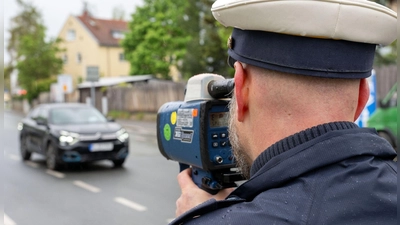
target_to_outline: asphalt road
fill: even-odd
[[[166,224],[175,217],[175,202],[180,193],[176,178],[179,168],[177,163],[165,159],[159,152],[156,140],[155,123],[147,122],[119,121],[130,133],[130,154],[123,168],[116,169],[112,167],[112,162],[102,161],[84,167],[78,166],[58,172],[47,170],[44,157],[34,154],[30,161],[22,162],[19,152],[19,148],[17,124],[23,115],[10,111],[4,111],[4,130],[1,138],[4,154],[3,174],[4,178],[4,201],[5,225],[157,225]]]

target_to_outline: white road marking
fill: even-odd
[[[143,212],[141,211],[146,211],[147,209],[146,207],[134,202],[124,198],[120,197],[117,197],[113,200],[123,205],[138,211]]]
[[[25,164],[33,168],[39,168],[39,164],[36,163],[31,161],[25,161]]]
[[[4,214],[4,225],[17,225],[12,219],[7,216],[7,214]]]
[[[47,171],[46,169],[46,173],[53,176],[57,178],[64,178],[65,176],[65,174],[55,171],[51,170],[48,169]]]
[[[13,154],[9,154],[9,158],[15,161],[19,161],[22,159],[17,155]]]
[[[92,192],[95,193],[97,193],[101,191],[101,189],[86,183],[82,181],[76,180],[72,183],[75,185],[82,188]]]

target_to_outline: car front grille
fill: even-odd
[[[117,137],[116,133],[103,133],[97,132],[99,133],[91,134],[80,134],[79,136],[79,140],[82,141],[89,141],[106,140],[113,140],[117,139]]]

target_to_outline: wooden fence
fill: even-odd
[[[376,91],[377,95],[377,99],[379,100],[383,99],[392,87],[397,81],[398,72],[397,69],[397,65],[392,65],[383,67],[377,68],[375,68],[377,85],[377,89]]]
[[[138,82],[131,85],[133,86],[121,87],[117,86],[104,89],[100,87],[96,88],[96,107],[102,112],[103,104],[102,98],[107,98],[107,106],[108,112],[113,110],[118,111],[123,111],[132,113],[143,112],[156,113],[158,110],[164,103],[172,101],[183,101],[186,83],[177,83],[176,82],[154,79],[143,82]],[[379,68],[375,68],[377,82],[377,88],[376,92],[378,101],[379,100],[383,99],[390,89],[397,81],[397,65],[392,65]],[[80,90],[78,101],[85,102],[87,98],[90,98],[90,89]],[[41,95],[38,99],[34,101],[33,106],[40,103],[50,102],[49,93]],[[18,110],[22,110],[22,103],[15,102],[14,108]],[[70,99],[66,98],[66,102]]]
[[[107,92],[108,106],[109,111],[114,110],[132,112],[157,112],[160,106],[165,103],[171,101],[182,101],[184,97],[185,83],[175,83],[170,81],[156,80],[150,80],[147,82],[136,83],[131,87],[115,87],[109,88]],[[377,82],[377,99],[383,99],[390,89],[397,81],[397,65],[388,66],[375,69]]]
[[[161,105],[167,102],[174,101],[182,101],[184,98],[185,83],[177,83],[169,81],[157,80],[156,79],[145,82],[134,83],[132,87],[112,87],[107,90],[108,110],[126,111],[131,113],[138,112],[149,112],[153,113],[157,112]],[[376,68],[377,89],[376,91],[378,100],[383,99],[390,89],[397,81],[397,65]]]
[[[146,112],[155,113],[164,103],[172,101],[183,101],[184,97],[184,93],[186,85],[185,83],[176,83],[171,81],[157,80],[156,79],[145,82],[134,83],[131,87],[112,87],[107,90],[108,108],[109,111],[113,110],[131,112],[131,113],[138,112]]]

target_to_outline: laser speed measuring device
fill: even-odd
[[[220,75],[210,74],[201,74],[192,77],[188,81],[184,101],[170,102],[166,103],[159,109],[157,119],[157,137],[159,149],[163,156],[171,160],[179,162],[181,171],[189,167],[192,167],[192,179],[197,186],[210,193],[215,195],[220,189],[236,186],[235,181],[243,180],[243,178],[236,168],[234,157],[232,153],[228,135],[229,111],[228,106],[234,86],[234,79],[226,79]]]

